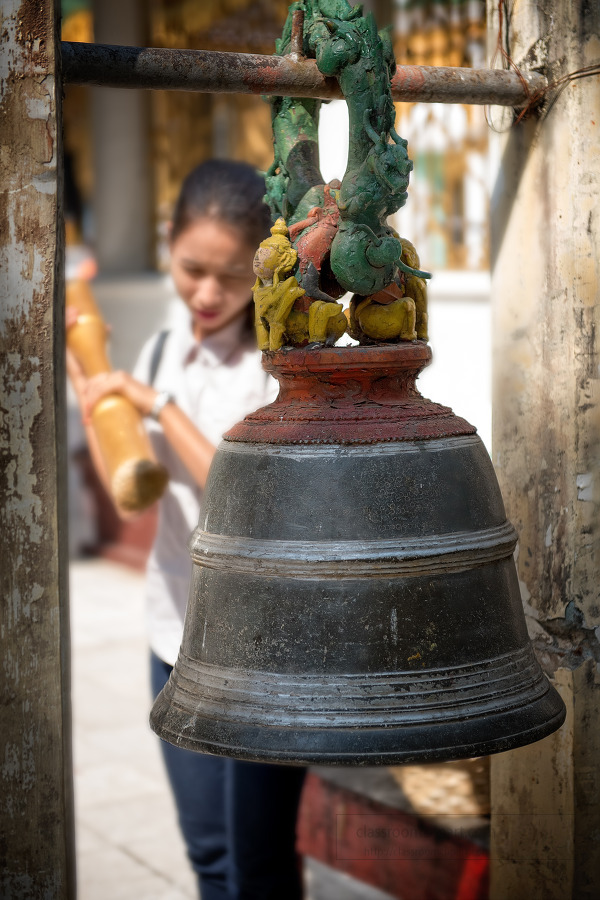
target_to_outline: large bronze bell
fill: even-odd
[[[474,428],[446,408],[423,399],[414,386],[418,373],[429,361],[425,278],[415,248],[396,233],[386,219],[405,203],[410,169],[406,143],[395,131],[390,79],[395,67],[390,37],[378,32],[372,14],[363,17],[360,5],[316,3],[292,6],[277,51],[311,54],[321,74],[337,78],[349,110],[349,155],[344,180],[325,185],[317,164],[318,104],[298,98],[273,98],[274,161],[266,176],[268,202],[276,222],[254,259],[257,337],[266,365],[282,386],[276,402],[252,415],[225,436],[211,467],[202,520],[191,542],[194,569],[182,648],[170,680],[154,706],[151,725],[165,739],[186,748],[247,759],[302,763],[383,764],[467,757],[509,749],[539,739],[559,727],[566,713],[562,702],[541,671],[528,639],[513,556],[517,536],[506,515],[490,459]],[[329,347],[347,329],[359,347]],[[353,293],[348,320],[337,300],[346,290]]]
[[[417,374],[431,357],[426,342],[378,346],[281,350],[265,354],[267,368],[280,380],[279,400],[249,417],[226,436],[214,460],[207,488],[204,516],[191,542],[194,569],[182,648],[170,680],[154,706],[151,726],[163,738],[185,748],[247,759],[295,763],[386,764],[467,757],[506,750],[537,740],[559,727],[566,715],[561,699],[542,673],[528,639],[513,556],[517,535],[507,519],[491,461],[474,428],[446,408],[423,399],[414,387]]]

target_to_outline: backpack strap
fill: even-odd
[[[165,343],[170,333],[170,330],[163,330],[158,335],[154,346],[152,352],[149,369],[149,386],[153,386],[161,360]]]

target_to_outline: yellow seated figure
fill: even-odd
[[[287,318],[286,327],[286,335],[291,345],[299,345],[308,342],[309,338],[309,313],[293,309]]]
[[[420,260],[415,247],[411,242],[398,236],[398,238],[401,242],[402,248],[401,260],[407,265],[415,269],[420,269]]]
[[[374,302],[369,297],[357,305],[354,315],[363,333],[374,340],[386,340],[399,339],[409,341],[415,340],[417,336],[415,329],[416,311],[414,302],[411,298],[405,297],[384,305]]]
[[[405,294],[414,301],[416,313],[416,331],[418,340],[428,341],[428,324],[427,301],[427,285],[425,280],[415,276],[407,276]]]
[[[428,341],[427,284],[425,280],[416,276],[406,276],[406,284],[405,295],[413,299],[416,310],[416,330],[418,339]],[[413,244],[408,240],[401,238],[402,248],[401,260],[407,265],[415,269],[420,269],[420,261],[419,256]]]
[[[255,320],[258,345],[261,350],[278,350],[283,346],[286,333],[286,323],[296,299],[304,294],[304,289],[300,288],[295,277],[291,276],[285,281],[270,285],[255,286],[253,290],[255,305]]]
[[[294,266],[298,255],[288,239],[288,231],[284,218],[279,218],[271,229],[271,236],[261,243],[255,255],[253,269],[257,277],[253,290],[255,305],[255,320],[258,345],[261,350],[277,350],[283,345],[286,332],[286,322],[296,300],[305,293],[294,276],[281,280]]]
[[[341,304],[317,300],[309,306],[308,320],[309,340],[313,342],[325,343],[331,347],[346,331],[348,322]]]

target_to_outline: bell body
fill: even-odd
[[[513,557],[517,536],[507,519],[491,461],[474,428],[446,408],[423,399],[415,389],[415,377],[431,356],[427,344],[417,342],[389,346],[279,351],[265,355],[266,365],[281,381],[279,400],[235,426],[219,447],[209,475],[202,520],[190,543],[194,569],[181,652],[170,681],[152,709],[151,726],[165,739],[190,749],[249,759],[295,763],[380,764],[467,757],[505,750],[539,739],[561,725],[565,707],[537,664],[527,634]]]

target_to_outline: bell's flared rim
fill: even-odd
[[[489,755],[515,749],[545,738],[560,728],[566,718],[566,708],[556,689],[544,678],[547,688],[543,694],[529,703],[489,715],[457,717],[452,723],[426,722],[408,726],[362,728],[295,728],[233,723],[199,716],[191,716],[177,705],[175,685],[170,681],[154,703],[149,724],[159,737],[184,749],[243,760],[273,762],[290,765],[322,765],[369,766],[448,761]]]

